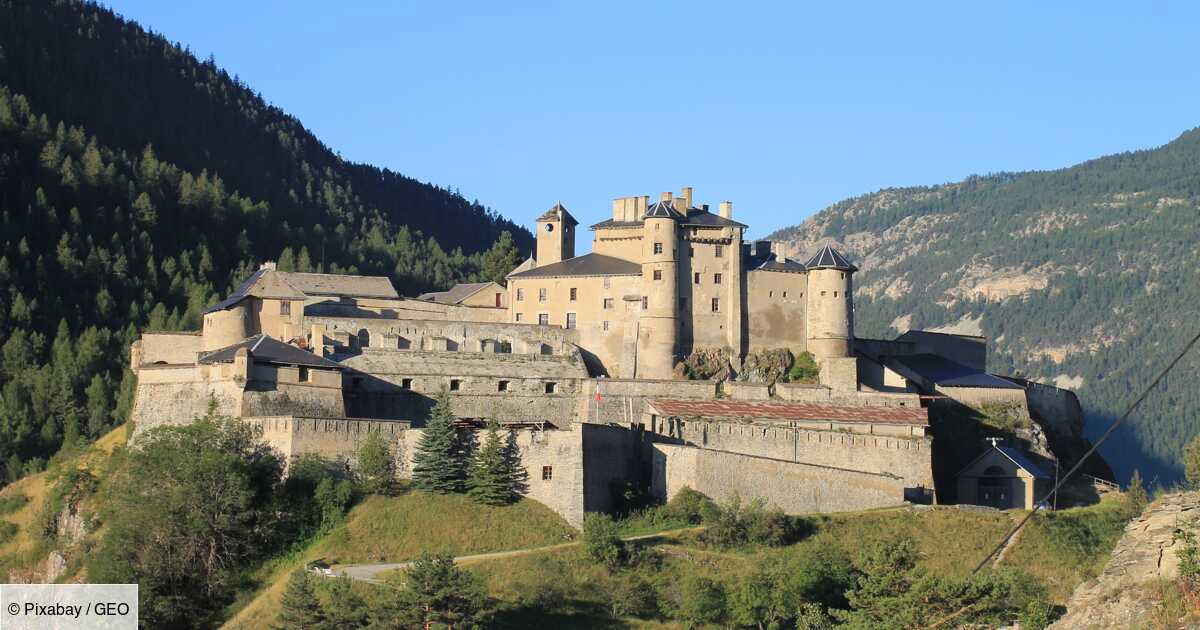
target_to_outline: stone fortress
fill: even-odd
[[[205,314],[201,332],[145,332],[130,350],[138,383],[132,417],[136,435],[156,426],[191,422],[214,401],[219,412],[262,427],[264,439],[289,458],[312,451],[353,468],[357,444],[373,430],[390,440],[400,476],[409,475],[413,449],[437,392],[446,389],[461,427],[479,429],[492,419],[514,432],[528,478],[527,493],[579,527],[585,512],[612,509],[614,489],[634,484],[665,500],[686,485],[715,498],[761,497],[789,512],[828,512],[936,501],[928,400],[948,398],[973,406],[1002,402],[1032,417],[1061,418],[1079,407],[1071,392],[986,373],[986,341],[980,338],[911,331],[894,340],[855,339],[853,325],[853,264],[834,249],[823,247],[804,262],[766,241],[748,243],[728,201],[714,215],[685,188],[679,196],[617,198],[611,218],[592,226],[592,253],[575,256],[576,219],[559,203],[537,219],[537,253],[508,274],[507,285],[476,283],[411,298],[399,296],[388,278],[288,272],[267,263]],[[734,378],[744,359],[760,351],[811,352],[820,368],[818,383],[756,383]],[[686,380],[679,361],[704,350],[719,350],[734,366],[723,380]]]

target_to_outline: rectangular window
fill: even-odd
[[[401,382],[401,390],[412,390],[412,378],[403,378]]]
[[[723,245],[714,245],[714,255],[717,259],[723,257]]]
[[[603,331],[608,331],[609,329],[609,321],[605,320],[603,323],[602,327]]]
[[[604,277],[603,280],[603,288],[611,288],[611,278],[609,277]]]
[[[524,299],[524,289],[522,288],[517,288],[516,291],[516,300],[519,301],[523,301]]]
[[[655,242],[653,245],[653,254],[663,254],[663,244],[660,242]]]
[[[496,308],[502,308],[502,293],[494,293],[495,305]]]
[[[459,391],[461,387],[461,379],[450,379],[449,390],[452,391]]]
[[[577,300],[577,288],[573,287],[569,289],[569,301],[573,302]]]
[[[641,306],[642,310],[647,310],[648,308],[648,297],[646,296],[642,296],[641,302]]]
[[[784,297],[782,298],[787,298],[787,291],[783,291],[782,296]]]
[[[719,298],[712,298],[711,308],[712,312],[720,312],[720,305]]]
[[[554,382],[546,382],[544,385],[544,391],[548,394],[552,394],[556,392],[556,388],[557,384]]]
[[[553,471],[552,470],[552,466],[542,466],[542,481],[548,481],[552,480]]]
[[[279,305],[279,311],[280,315],[287,316],[291,314],[291,303],[288,301],[281,301]]]
[[[509,380],[500,380],[498,383],[498,392],[509,392]]]
[[[576,328],[576,313],[566,313],[566,329],[572,329]]]
[[[603,309],[612,309],[614,304],[613,298],[603,298]]]
[[[718,285],[722,283],[722,274],[720,273],[715,273],[714,276],[714,284]]]
[[[309,368],[304,366],[298,366],[298,374],[299,382],[309,382],[310,376]]]
[[[656,269],[654,270],[653,271],[653,280],[658,281],[662,280],[662,271],[657,269]]]
[[[698,284],[697,285],[701,283],[701,273],[695,271],[694,276],[694,284]]]
[[[538,324],[544,326],[549,325],[549,317],[548,313],[538,313]]]
[[[689,255],[690,257],[694,257],[695,253],[694,246],[689,246]]]
[[[523,314],[519,312],[515,314],[515,321],[519,323],[522,322],[523,318]]]
[[[546,288],[538,288],[538,302],[546,302],[547,300],[548,292]]]

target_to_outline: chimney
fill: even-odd
[[[681,195],[685,201],[685,209],[693,207],[693,189],[690,185],[682,188]]]
[[[260,267],[261,270],[268,270],[275,271],[277,268],[277,263],[274,261],[268,261],[263,263]]]
[[[664,192],[660,194],[660,201],[671,201],[673,197],[673,193],[669,192]]]
[[[707,204],[702,204],[701,209],[705,212],[709,212],[709,204],[705,203]]]
[[[612,217],[613,221],[624,221],[625,203],[625,198],[615,198],[612,203]]]
[[[750,242],[742,242],[742,259],[750,258],[752,250],[752,246]]]
[[[689,206],[685,197],[676,197],[671,200],[673,208],[682,215],[686,215]]]
[[[645,214],[650,204],[649,203],[650,195],[644,195],[639,198],[639,202],[636,208],[636,215],[635,220],[640,220]]]
[[[771,252],[771,242],[766,240],[759,240],[754,242],[755,256],[760,257],[765,257]]]
[[[778,262],[783,263],[787,263],[787,257],[788,245],[782,242],[775,243],[776,258]]]
[[[722,201],[719,205],[719,216],[728,219],[732,218],[732,201]]]

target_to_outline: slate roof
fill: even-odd
[[[1020,386],[1003,378],[970,367],[935,354],[915,354],[891,357],[890,359],[927,380],[943,387],[969,387],[1007,389],[1024,389]]]
[[[574,218],[560,202],[559,202],[538,217],[537,221],[548,220],[560,220],[569,225],[577,225],[578,221]]]
[[[826,244],[804,264],[809,269],[835,269],[849,271],[857,271],[857,268],[851,263],[839,252]]]
[[[843,423],[866,423],[926,426],[929,422],[926,409],[918,407],[870,407],[864,406],[844,407],[776,402],[761,402],[718,400],[693,400],[653,399],[650,404],[660,415],[692,417],[712,417],[775,420],[796,420],[825,421]]]
[[[665,203],[667,207],[660,212],[668,212],[684,226],[719,227],[731,226],[744,228],[748,225],[721,216],[702,209],[693,207],[688,209],[686,216],[682,216],[670,203],[661,201],[647,208],[647,216],[654,207]],[[590,226],[592,230],[597,229],[619,227],[638,227],[642,225],[642,221],[616,221],[610,218]]]
[[[524,278],[564,276],[641,275],[641,265],[620,258],[592,253],[559,262],[512,274],[508,277],[517,279]]]
[[[277,272],[273,272],[294,288],[309,296],[338,296],[389,299],[400,299],[389,278],[382,276],[368,276],[293,272]]]
[[[260,334],[238,343],[202,355],[197,362],[201,364],[224,363],[232,362],[239,349],[246,348],[251,358],[258,362],[335,369],[343,369],[342,365],[291,345],[283,343],[271,337]]]
[[[477,293],[484,288],[492,285],[499,286],[492,282],[482,282],[478,283],[461,283],[454,285],[450,290],[439,292],[432,292],[421,294],[417,299],[432,301],[445,304],[457,304]]]
[[[806,273],[807,269],[803,264],[796,260],[788,258],[785,262],[780,262],[777,255],[773,253],[769,253],[764,256],[750,256],[745,259],[745,265],[748,270],[753,271],[767,271],[789,273]]]
[[[646,218],[666,218],[679,219],[683,217],[679,212],[675,210],[671,201],[661,200],[648,207],[644,216]]]
[[[1024,453],[1018,449],[1005,446],[995,446],[986,450],[967,465],[962,468],[956,476],[961,475],[980,461],[991,454],[997,451],[1016,465],[1032,475],[1038,479],[1049,479],[1052,477],[1044,471]]]
[[[257,297],[261,299],[285,299],[302,300],[310,296],[338,296],[367,298],[400,299],[388,277],[290,272],[282,272],[264,268],[256,271],[248,278],[229,296],[206,310],[205,314],[227,309],[248,297]]]
[[[534,258],[532,257],[527,258],[520,264],[504,276],[507,278],[519,273],[526,271],[535,267],[536,265]]]

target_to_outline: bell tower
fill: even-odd
[[[575,233],[578,222],[566,209],[560,202],[544,213],[538,218],[536,226],[537,236],[536,260],[538,267],[563,261],[574,257]]]

